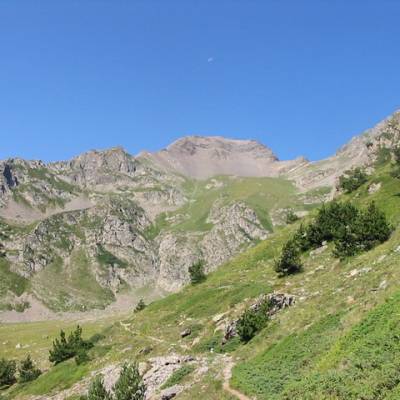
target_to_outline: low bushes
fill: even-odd
[[[265,327],[269,318],[268,312],[270,305],[270,301],[266,300],[259,305],[259,306],[247,309],[242,315],[237,322],[236,329],[241,341],[246,342],[250,341],[257,333]]]
[[[82,328],[78,325],[74,331],[72,331],[67,339],[65,333],[62,329],[60,333],[60,338],[53,341],[53,348],[49,352],[49,361],[53,362],[55,365],[71,358],[76,357],[77,364],[80,364],[88,359],[86,353],[89,349],[93,347],[93,343],[89,340],[87,341],[82,338]]]
[[[334,255],[340,258],[351,256],[361,252],[370,250],[375,246],[386,241],[392,232],[392,228],[388,222],[383,212],[379,210],[373,202],[365,209],[362,209],[349,202],[342,203],[335,201],[323,206],[319,210],[315,220],[307,225],[301,225],[290,240],[283,246],[281,254],[279,258],[275,263],[275,271],[282,276],[289,275],[300,271],[302,267],[300,257],[302,252],[321,246],[325,242],[333,241],[335,244]]]
[[[346,193],[350,193],[354,191],[367,182],[368,179],[366,173],[360,168],[356,168],[352,170],[345,171],[343,175],[339,177],[339,182],[338,187]]]

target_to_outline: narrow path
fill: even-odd
[[[231,378],[232,374],[232,369],[235,365],[232,359],[227,359],[227,363],[225,367],[223,372],[224,380],[223,385],[223,389],[240,400],[251,400],[249,397],[230,387],[230,383],[229,382]]]
[[[165,340],[157,338],[153,336],[142,334],[139,332],[135,331],[130,328],[131,324],[132,323],[125,323],[121,321],[119,321],[120,325],[124,328],[124,330],[134,335],[136,335],[151,339],[152,340],[161,343],[165,343]]]

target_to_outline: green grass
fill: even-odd
[[[384,166],[353,194],[343,196],[363,205],[374,199],[387,215],[396,229],[389,240],[368,252],[340,261],[332,255],[332,244],[322,254],[303,254],[304,272],[280,279],[273,270],[273,262],[279,253],[282,245],[297,228],[301,222],[277,230],[271,237],[223,265],[199,285],[185,287],[182,291],[149,304],[144,310],[111,324],[106,333],[104,354],[100,352],[95,364],[90,363],[85,371],[74,368],[42,376],[39,388],[32,384],[25,387],[25,393],[59,390],[67,381],[69,385],[103,365],[135,359],[142,361],[149,357],[174,353],[191,354],[208,361],[209,371],[197,378],[195,373],[181,374],[173,378],[192,385],[177,398],[195,400],[207,398],[211,400],[232,399],[222,388],[222,371],[225,365],[220,353],[227,352],[236,363],[231,384],[239,390],[258,399],[350,400],[354,399],[373,400],[378,399],[393,400],[399,398],[400,342],[400,296],[399,292],[400,272],[400,253],[397,249],[400,242],[400,208],[399,183],[387,175]],[[222,331],[213,319],[219,313],[226,322],[238,317],[259,295],[274,291],[296,295],[296,305],[278,313],[259,334],[245,345],[235,340],[221,346]],[[8,337],[7,356],[17,355],[22,357],[28,349],[15,349],[16,339],[29,345],[36,355],[47,350],[50,340],[39,346],[40,330],[55,332],[50,322],[30,329],[27,323],[20,325],[25,338],[14,326],[0,326],[0,334]],[[91,296],[90,279],[85,282],[84,275],[89,267],[82,254],[77,256],[76,265],[69,273],[77,280],[62,275],[57,268],[46,280],[61,279],[66,287],[78,285],[80,294],[84,289]],[[191,229],[191,223],[204,223],[203,213],[205,209],[191,211],[192,221],[180,228]],[[382,188],[374,194],[368,194],[367,187],[373,181],[382,182]],[[187,327],[193,328],[190,336],[181,339],[180,332]],[[194,198],[201,199],[203,187]],[[266,205],[264,193],[259,200]],[[297,200],[288,196],[288,202]],[[142,349],[149,349],[146,355]]]
[[[275,344],[269,347],[267,351],[260,354],[250,361],[239,365],[235,370],[233,384],[249,394],[254,395],[261,399],[272,399],[279,398],[279,394],[289,385],[299,381],[305,374],[312,364],[317,363],[319,359],[329,348],[340,330],[340,318],[336,315],[332,315],[324,318],[306,330],[289,335]]]
[[[195,366],[194,365],[186,364],[181,367],[177,370],[173,372],[173,373],[168,379],[161,387],[161,389],[163,389],[168,388],[180,383],[190,374],[195,370]]]
[[[250,207],[254,209],[264,229],[272,230],[272,224],[268,213],[277,208],[293,207],[297,209],[304,209],[292,183],[286,180],[278,178],[239,178],[220,176],[204,181],[186,180],[183,188],[188,199],[187,203],[174,212],[164,213],[158,216],[154,224],[145,231],[146,238],[154,239],[160,231],[167,230],[189,232],[204,232],[210,230],[213,225],[207,219],[214,202],[219,201],[218,208],[242,201]],[[172,225],[167,219],[182,216],[182,221]],[[210,187],[214,181],[220,182],[221,187]]]
[[[93,268],[85,251],[82,249],[73,251],[68,265],[64,265],[62,260],[59,256],[49,265],[38,273],[32,279],[32,288],[39,298],[50,308],[57,311],[81,311],[93,308],[103,308],[108,304],[115,300],[113,293],[108,289],[100,286],[97,282],[93,275]],[[48,282],[52,282],[51,286]]]
[[[9,262],[4,258],[0,256],[0,310],[8,309],[12,306],[7,302],[7,297],[10,292],[17,296],[21,296],[29,287],[29,281],[25,278],[18,274],[10,270]]]

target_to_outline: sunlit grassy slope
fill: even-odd
[[[264,228],[272,230],[272,225],[270,217],[270,213],[276,209],[293,208],[297,210],[310,209],[310,205],[304,205],[294,186],[290,181],[279,178],[246,178],[223,176],[218,176],[204,181],[186,180],[184,190],[189,200],[184,206],[173,212],[161,214],[158,218],[156,224],[149,229],[148,235],[153,237],[163,229],[178,231],[208,231],[213,226],[206,220],[214,203],[218,200],[219,208],[234,202],[242,201],[255,210]],[[173,225],[168,222],[178,216],[182,216],[182,221]]]
[[[400,183],[387,175],[387,169],[383,168],[355,193],[345,196],[363,205],[373,200],[384,210],[395,229],[389,241],[364,254],[342,261],[332,256],[332,246],[320,254],[303,254],[304,272],[285,278],[278,278],[273,270],[273,260],[279,253],[281,246],[296,228],[298,224],[280,229],[271,237],[222,266],[200,285],[186,287],[180,292],[153,303],[141,312],[114,322],[104,331],[106,338],[95,347],[92,361],[82,367],[68,362],[50,370],[32,384],[11,389],[10,398],[26,398],[34,394],[48,395],[66,387],[71,387],[82,378],[106,365],[129,359],[143,360],[148,357],[175,352],[203,357],[209,361],[209,371],[176,399],[231,399],[222,386],[222,373],[225,363],[220,353],[229,353],[235,363],[231,385],[249,396],[259,399],[383,399],[392,400],[400,398],[400,244]],[[218,330],[215,315],[224,313],[225,320],[234,319],[257,295],[272,291],[284,292],[296,295],[297,300],[294,306],[279,313],[258,335],[245,345],[234,339],[224,347],[221,343],[222,331]],[[47,325],[23,324],[21,330],[5,325],[0,328],[0,336],[12,337],[12,346],[3,346],[7,356],[21,357],[29,351],[44,354],[50,341],[39,342]],[[104,320],[83,325],[90,333],[104,330]],[[367,189],[371,182],[380,182],[383,186],[375,193],[369,195]],[[186,327],[192,327],[192,335],[182,339],[179,333]],[[25,349],[10,349],[16,341],[31,347]],[[51,327],[50,336],[58,329]],[[144,347],[150,351],[146,356],[143,352]],[[185,379],[192,379],[190,373]]]

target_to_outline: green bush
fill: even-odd
[[[275,262],[274,269],[280,276],[284,276],[296,273],[301,271],[302,267],[300,256],[300,250],[296,243],[296,241],[292,239],[285,243],[284,247],[283,245],[281,256]]]
[[[9,386],[15,383],[16,381],[16,376],[15,378],[16,370],[16,362],[13,360],[7,360],[3,358],[1,359],[0,360],[0,387],[5,386]]]
[[[79,348],[81,349],[78,349],[74,358],[77,366],[85,363],[89,361],[90,359],[87,350],[83,348]]]
[[[134,312],[136,313],[142,311],[144,308],[145,310],[146,305],[143,299],[140,299],[140,300],[136,306]]]
[[[53,349],[50,350],[49,360],[55,364],[59,363],[79,355],[77,354],[83,350],[87,350],[94,346],[91,341],[85,341],[82,337],[82,328],[78,325],[74,331],[72,331],[67,339],[65,333],[62,329],[60,333],[60,338],[53,341]]]
[[[366,209],[358,213],[356,220],[352,223],[343,227],[335,242],[335,255],[341,258],[354,255],[361,252],[370,250],[377,245],[386,241],[390,236],[392,229],[383,212],[379,210],[373,202]]]
[[[131,364],[125,364],[122,368],[120,376],[114,387],[114,394],[116,400],[144,400],[146,392],[146,387],[140,374],[136,363]]]
[[[388,223],[384,214],[372,203],[364,210],[358,208],[350,202],[342,203],[333,201],[320,208],[314,221],[306,226],[302,224],[295,233],[293,237],[283,247],[279,259],[275,261],[275,271],[281,276],[292,274],[300,271],[301,267],[300,253],[321,246],[324,241],[334,241],[335,245],[334,255],[341,258],[354,255],[360,252],[367,251],[371,249],[378,244],[382,243],[388,239],[392,231],[390,224]]]
[[[18,369],[19,375],[19,381],[23,383],[26,382],[32,381],[38,378],[41,374],[41,370],[36,367],[30,355],[28,355],[20,364]]]
[[[365,172],[360,168],[356,168],[354,169],[345,171],[344,175],[339,177],[339,182],[338,187],[346,193],[350,193],[354,191],[368,181],[367,176]]]
[[[291,224],[299,220],[299,217],[292,211],[294,210],[288,210],[285,217],[286,224]]]
[[[189,267],[189,271],[190,279],[192,284],[197,284],[202,282],[206,280],[206,276],[204,272],[204,261],[198,261]]]
[[[89,388],[87,396],[83,396],[85,400],[111,400],[112,398],[111,394],[108,392],[104,386],[103,379],[101,375],[97,375],[92,381]]]
[[[241,341],[246,343],[252,339],[259,331],[265,327],[268,320],[269,319],[268,314],[269,302],[266,301],[257,308],[251,308],[246,310],[239,319],[236,326],[237,332],[239,336]]]

